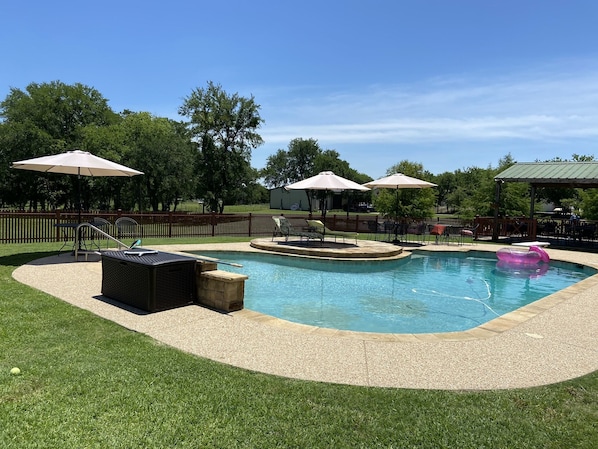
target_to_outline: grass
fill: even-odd
[[[269,203],[262,203],[264,204],[240,205],[226,205],[224,208],[224,214],[246,214],[250,213],[257,214],[275,215],[279,214],[290,215],[304,215],[308,213],[307,211],[299,210],[296,211],[284,209],[271,209]],[[180,204],[176,211],[187,212],[192,212],[197,213],[202,211],[202,208],[196,203],[189,201]],[[334,215],[346,215],[346,211],[339,209],[327,210],[327,214]],[[350,216],[358,215],[362,216],[369,215],[378,215],[375,213],[364,213],[350,212]],[[314,214],[320,214],[320,210],[314,210]]]
[[[144,335],[131,331],[14,281],[10,273],[21,264],[55,252],[58,244],[0,245],[0,448],[384,448],[593,448],[598,438],[598,373],[550,386],[516,390],[479,392],[454,392],[356,387],[292,380],[247,371],[193,356],[161,344]],[[9,370],[16,365],[22,369],[21,376],[10,375]],[[169,243],[155,240],[147,244]],[[208,239],[212,242],[230,239]]]

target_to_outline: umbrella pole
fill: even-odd
[[[81,180],[80,167],[78,167],[77,186],[77,198],[78,220],[78,224],[81,225]],[[77,228],[77,233],[76,237],[78,242],[78,250],[81,251],[82,249],[82,229],[79,225]]]
[[[82,223],[81,222],[81,181],[80,168],[78,168],[77,185],[77,206],[78,216],[77,214],[78,220],[78,224]]]
[[[347,222],[348,224],[349,216],[349,211],[351,195],[350,191],[348,191],[347,196],[347,212],[346,214]]]
[[[398,187],[395,191],[395,197],[396,211],[394,228],[395,232],[395,238],[393,243],[397,243],[399,242],[398,237],[399,217],[399,204]]]
[[[324,206],[322,211],[323,217],[323,223],[324,227],[323,232],[323,237],[325,240],[326,226],[326,218],[327,200],[327,191],[325,191],[325,196],[323,202],[323,206]]]

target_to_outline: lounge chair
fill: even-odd
[[[318,232],[309,231],[305,231],[294,229],[286,218],[287,217],[280,216],[278,217],[272,217],[273,221],[274,221],[276,226],[273,237],[279,235],[285,237],[286,242],[290,236],[297,236],[301,238],[301,239],[306,238],[309,240],[311,239],[323,241],[323,235]]]
[[[355,242],[357,242],[358,233],[354,232],[340,231],[335,231],[328,228],[324,225],[322,221],[318,220],[306,220],[309,227],[312,228],[317,232],[323,234],[324,237],[329,235],[334,237],[336,242],[336,237],[343,237],[343,243],[345,238],[355,239]]]
[[[475,225],[476,226],[462,228],[460,232],[461,236],[461,244],[465,244],[466,240],[470,240],[472,245],[473,244],[477,238],[477,230],[479,226],[479,223]]]

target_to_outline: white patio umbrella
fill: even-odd
[[[371,188],[385,188],[394,189],[417,188],[425,188],[436,187],[437,185],[432,183],[408,176],[401,173],[395,173],[395,174],[372,181],[364,184],[364,186]]]
[[[290,190],[292,189],[297,190],[325,190],[338,191],[351,190],[366,191],[371,189],[369,187],[365,187],[355,182],[334,174],[332,171],[324,171],[316,175],[286,186],[285,189]]]
[[[366,191],[371,189],[369,187],[365,187],[353,181],[334,174],[332,171],[324,171],[316,175],[286,186],[285,189],[290,190],[310,190],[333,191],[343,191],[347,190]],[[323,220],[325,226],[326,214],[326,205],[323,210]]]
[[[398,199],[398,189],[418,189],[436,187],[437,185],[420,179],[411,177],[400,173],[395,173],[395,174],[378,179],[364,184],[364,186],[371,188],[381,188],[394,189],[396,192],[396,196],[397,212],[396,210],[397,220],[399,215],[398,206],[399,208]],[[395,242],[397,239],[398,229],[395,221]]]
[[[120,177],[130,177],[143,174],[143,172],[127,167],[80,150],[74,150],[63,153],[14,162],[11,168],[51,173],[70,174],[78,176],[78,190],[77,194],[78,202],[77,206],[78,212],[78,221],[81,222],[81,196],[80,181],[81,176]]]

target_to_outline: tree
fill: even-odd
[[[587,201],[590,198],[586,195],[584,195],[582,189],[566,187],[544,187],[536,189],[536,195],[538,199],[552,204],[556,207],[560,207],[566,210],[570,210],[571,206],[575,209],[583,208],[585,210],[589,210]],[[594,161],[594,156],[573,154],[571,160],[574,162],[590,162]],[[567,162],[567,159],[556,158],[551,159],[545,162]],[[584,217],[588,217],[584,211]]]
[[[439,177],[436,177],[436,181],[442,189],[442,194],[447,207],[452,211],[458,214],[461,219],[471,220],[476,216],[490,216],[494,215],[495,187],[494,177],[515,163],[512,156],[508,154],[499,160],[498,168],[489,167],[487,168],[471,167],[461,170],[456,170],[453,174],[446,173]],[[526,184],[509,183],[502,186],[499,206],[499,214],[506,216],[518,216],[525,215],[529,207],[529,190]]]
[[[270,187],[281,187],[310,177],[318,173],[316,166],[316,159],[323,153],[316,139],[309,139],[297,138],[291,140],[286,150],[280,149],[273,155],[268,157],[266,165],[261,174],[264,178],[265,184]]]
[[[193,189],[195,178],[194,171],[194,163],[196,147],[190,140],[186,126],[181,123],[165,118],[155,117],[146,112],[126,114],[121,125],[124,141],[127,151],[123,156],[133,167],[143,167],[144,175],[135,180],[139,184],[135,190],[129,190],[122,200],[128,205],[134,204],[139,197],[148,202],[153,211],[158,211],[162,205],[162,210],[169,210],[173,205],[175,210],[180,199],[188,199],[193,196]]]
[[[374,199],[374,205],[381,214],[397,219],[406,218],[413,218],[420,219],[432,217],[433,207],[435,203],[435,193],[433,189],[426,188],[424,189],[381,189]],[[395,173],[402,173],[409,176],[425,180],[431,179],[432,175],[428,172],[424,171],[422,164],[404,160],[387,169],[387,175],[391,175]]]
[[[582,190],[580,194],[581,198],[581,202],[580,207],[582,214],[583,218],[590,220],[598,220],[598,189],[594,188]]]
[[[453,189],[446,197],[447,204],[451,209],[453,213],[457,213],[462,219],[471,219],[478,215],[488,215],[493,213],[494,188],[494,175],[497,173],[495,169],[487,168],[470,167],[462,170],[457,170],[454,175],[455,181],[455,185]]]
[[[371,178],[352,169],[347,161],[341,160],[338,152],[334,150],[322,150],[316,140],[312,138],[308,139],[296,138],[289,143],[287,151],[280,149],[273,155],[268,158],[266,166],[261,173],[266,184],[271,187],[279,187],[303,180],[324,171],[333,171],[336,175],[344,177],[358,183],[362,184],[371,180]],[[310,212],[312,208],[312,199],[314,195],[323,199],[327,192],[321,191],[314,191],[307,194]],[[353,193],[347,192],[346,195],[351,195],[354,200],[369,198],[370,193]]]
[[[236,94],[229,95],[221,87],[210,81],[205,89],[198,88],[185,98],[183,104],[179,109],[179,114],[189,119],[187,125],[193,139],[198,145],[198,169],[199,180],[197,194],[207,200],[211,210],[222,213],[226,202],[233,200],[236,193],[251,181],[254,173],[250,168],[251,151],[263,143],[262,137],[256,132],[263,122],[259,114],[260,107],[252,96],[247,99]]]
[[[84,128],[91,126],[101,127],[117,123],[120,117],[108,107],[107,101],[97,90],[79,83],[68,85],[58,81],[47,83],[30,83],[24,91],[12,88],[7,96],[0,104],[0,157],[2,164],[0,175],[2,182],[0,193],[3,202],[9,202],[23,207],[28,203],[31,208],[36,209],[40,204],[42,208],[63,206],[74,208],[74,177],[43,175],[22,171],[9,170],[10,162],[18,160],[59,153],[69,149],[82,148],[84,141]]]
[[[47,83],[31,83],[26,88],[26,92],[12,87],[8,96],[0,105],[1,115],[7,124],[16,123],[25,123],[48,134],[55,141],[54,148],[55,152],[65,149],[71,149],[79,146],[81,142],[81,130],[87,125],[104,126],[116,123],[119,119],[118,115],[112,111],[104,97],[95,89],[79,83],[68,85],[59,81]],[[47,149],[42,148],[30,153],[32,157],[47,154]]]
[[[437,202],[436,200],[437,211],[439,206],[444,205],[446,206],[448,211],[452,205],[450,198],[453,193],[457,188],[456,177],[455,173],[445,172],[433,177],[432,180],[433,183],[437,184]]]
[[[261,169],[260,176],[264,178],[264,183],[268,186],[272,188],[282,187],[291,183],[288,172],[289,161],[288,154],[285,150],[279,148],[274,155],[268,156],[265,168]]]

